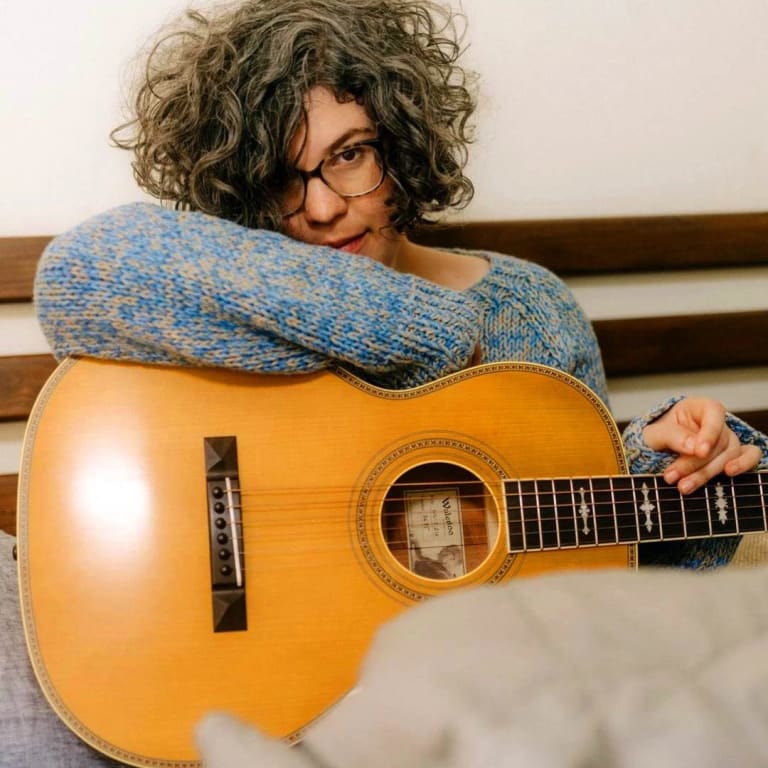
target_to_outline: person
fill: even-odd
[[[544,268],[508,255],[428,248],[416,243],[411,232],[470,202],[474,190],[465,172],[475,101],[475,78],[461,67],[456,16],[433,0],[244,0],[209,13],[191,12],[163,34],[152,50],[135,98],[133,119],[112,133],[117,145],[134,153],[133,171],[139,185],[163,204],[131,203],[98,215],[53,240],[39,264],[34,297],[41,325],[57,357],[85,356],[189,366],[220,366],[249,371],[299,374],[340,366],[377,385],[394,388],[414,387],[479,362],[522,360],[546,364],[574,375],[607,401],[605,376],[595,335],[583,311],[562,281]],[[707,398],[676,397],[634,420],[623,436],[632,472],[662,472],[686,494],[720,472],[735,475],[767,463],[768,439]],[[698,568],[728,563],[738,540],[725,538],[658,546],[645,560]]]

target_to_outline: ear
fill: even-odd
[[[261,768],[311,768],[312,764],[296,749],[262,734],[255,729],[226,714],[214,713],[206,716],[197,727],[196,740],[205,768],[247,768],[251,766]]]

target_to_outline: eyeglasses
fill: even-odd
[[[386,174],[381,152],[381,140],[374,139],[349,146],[327,157],[314,170],[304,171],[293,168],[285,170],[273,187],[274,193],[283,216],[287,217],[299,212],[304,207],[307,185],[310,179],[320,178],[327,187],[340,196],[346,198],[360,197],[375,191],[383,182]]]

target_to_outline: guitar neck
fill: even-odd
[[[693,493],[684,496],[657,475],[517,480],[505,480],[509,552],[514,553],[571,548],[730,536],[768,530],[766,508],[768,504],[768,472],[751,472],[734,477],[718,476]]]

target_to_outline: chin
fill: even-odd
[[[367,240],[359,252],[363,256],[391,268],[395,267],[402,244],[402,237],[398,235],[394,236],[390,233],[388,234],[369,234]]]
[[[395,257],[393,253],[371,252],[361,251],[359,255],[381,264],[390,268],[394,267],[395,261]]]

